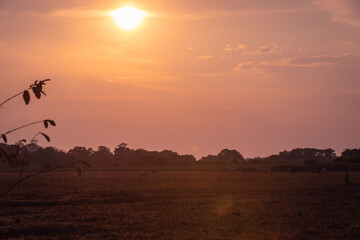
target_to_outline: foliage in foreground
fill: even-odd
[[[66,167],[67,166],[61,165],[51,167],[45,170],[42,170],[30,173],[25,176],[23,175],[24,171],[24,166],[26,165],[27,155],[30,150],[31,145],[35,143],[38,136],[43,136],[50,143],[50,137],[46,134],[42,132],[37,132],[34,136],[30,141],[30,145],[26,145],[27,141],[26,139],[19,140],[14,146],[13,144],[13,149],[7,147],[7,145],[0,147],[0,158],[3,164],[11,166],[16,162],[19,167],[19,176],[17,180],[9,187],[4,191],[0,193],[1,198],[12,190],[22,182],[30,178],[47,172]],[[0,110],[8,102],[17,97],[22,95],[24,101],[27,106],[30,102],[31,98],[30,91],[31,90],[37,99],[40,99],[42,95],[47,96],[43,90],[43,86],[51,79],[46,79],[44,80],[37,80],[26,89],[16,94],[0,103]],[[8,141],[8,135],[14,132],[33,125],[42,123],[46,129],[50,126],[56,126],[55,120],[45,119],[25,124],[15,128],[2,133],[0,133],[0,137],[6,144]],[[79,177],[81,174],[81,167],[75,167],[79,174]],[[83,162],[87,166],[91,166],[87,163]]]

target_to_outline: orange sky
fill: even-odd
[[[29,106],[24,106],[20,98],[7,105],[0,112],[1,132],[34,120],[49,118],[56,120],[58,127],[44,131],[52,137],[51,145],[67,150],[77,145],[95,148],[101,144],[113,148],[122,142],[128,143],[131,148],[142,148],[150,150],[168,149],[183,153],[193,154],[197,157],[217,153],[224,148],[235,148],[246,157],[264,156],[284,150],[299,147],[334,148],[339,153],[345,148],[359,147],[360,123],[360,3],[356,0],[237,0],[111,1],[67,0],[59,1],[31,0],[0,0],[0,56],[1,86],[0,93],[2,99],[25,88],[36,79],[53,79],[45,88],[48,96],[39,101],[32,101]],[[129,4],[146,11],[150,14],[136,30],[121,30],[107,12]],[[24,135],[29,138],[43,128],[39,126],[9,136],[9,141],[14,142]],[[40,145],[48,144],[41,140]]]

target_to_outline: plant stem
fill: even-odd
[[[53,171],[59,168],[63,168],[66,166],[55,166],[55,167],[45,170],[37,172],[30,174],[27,176],[23,178],[21,178],[5,191],[4,192],[0,194],[0,197],[3,197],[5,195],[18,185],[22,182],[29,178],[42,174]]]
[[[21,166],[19,176],[19,181],[21,180],[23,172],[23,168],[25,159],[28,151],[27,147],[25,145],[24,149],[25,147],[25,152],[24,154],[21,162]],[[34,141],[39,134],[38,132],[31,140],[31,142]]]
[[[23,92],[32,89],[30,88],[29,88],[25,90],[7,99],[3,102],[0,104],[0,108],[6,103],[13,99],[14,98],[22,94],[23,94]]]
[[[21,166],[19,176],[19,180],[17,181],[20,181],[22,177],[23,171],[24,162],[28,151],[26,147],[25,150],[25,152],[21,162]]]
[[[24,125],[11,130],[6,132],[7,133],[2,134],[4,135],[6,135],[10,133],[26,127],[36,124],[41,123],[44,121],[42,120],[40,121],[38,121],[27,124]],[[0,135],[0,139],[3,138],[3,137],[4,136]]]

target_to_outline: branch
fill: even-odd
[[[22,178],[24,164],[26,156],[28,152],[28,150],[26,146],[25,147],[25,151],[21,162],[21,166],[19,176],[19,180],[18,180],[19,182]],[[36,138],[40,133],[40,132],[36,134],[31,140],[31,142],[35,140]]]
[[[44,120],[40,120],[42,121],[38,121],[27,124],[16,128],[6,132],[6,133],[0,135],[0,139],[4,137],[3,136],[15,131],[19,130],[26,127],[40,123],[44,122]]]
[[[45,84],[45,82],[50,81],[50,79],[46,79],[42,80],[36,80],[32,85],[31,83],[30,87],[19,93],[7,99],[3,102],[0,105],[0,109],[6,103],[18,96],[22,94],[26,94],[26,96],[24,96],[24,98],[26,105],[28,104],[30,100],[30,96],[28,92],[28,90],[32,89],[36,97],[36,98],[40,99],[41,95],[41,94],[46,95],[44,91],[42,89]]]
[[[59,168],[65,168],[65,166],[55,166],[55,167],[45,170],[37,172],[30,174],[29,175],[25,177],[20,179],[16,182],[10,187],[7,190],[0,194],[0,197],[3,197],[5,195],[18,185],[25,180],[35,176],[43,174],[49,172],[53,171]]]
[[[13,99],[14,98],[22,94],[23,94],[23,92],[31,89],[31,87],[27,89],[11,97],[7,99],[3,102],[0,104],[0,108],[6,103]]]
[[[26,156],[28,151],[26,147],[25,150],[25,152],[22,159],[21,163],[21,167],[19,175],[19,180],[17,181],[20,181],[22,177],[23,172],[23,168]]]

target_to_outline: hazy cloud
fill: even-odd
[[[304,8],[298,7],[300,8],[291,8],[257,9],[253,9],[231,10],[208,11],[186,14],[173,14],[153,13],[150,15],[153,17],[170,18],[175,19],[198,20],[203,20],[230,17],[253,15],[262,15],[285,14],[292,13],[297,14],[301,14],[305,12],[311,12],[315,10],[311,8]]]
[[[246,45],[242,44],[239,44],[235,47],[233,47],[229,44],[227,44],[224,49],[224,51],[237,51],[246,49]]]
[[[332,14],[332,18],[331,19],[335,22],[339,22],[347,24],[351,26],[358,27],[360,27],[360,1],[358,0],[314,0],[314,4],[321,8],[323,10],[331,13]]]
[[[53,11],[49,13],[50,16],[59,17],[71,17],[82,18],[95,17],[108,16],[110,10],[104,10],[86,9],[58,9],[60,10]]]
[[[315,67],[327,65],[348,65],[346,66],[356,65],[360,63],[360,55],[356,55],[344,54],[343,55],[329,56],[330,55],[319,56],[301,57],[293,58],[288,61],[288,65],[290,66],[309,67]]]
[[[357,47],[359,45],[351,41],[344,41],[343,44],[347,46],[353,47]]]
[[[278,45],[274,44],[268,44],[270,45],[263,46],[259,48],[254,51],[244,52],[243,55],[257,55],[274,54],[280,52],[281,50]]]
[[[201,60],[208,59],[212,58],[212,56],[210,55],[205,55],[203,56],[198,56],[197,59],[203,59]]]
[[[0,15],[22,14],[27,16],[46,17],[54,17],[75,18],[87,18],[100,17],[109,16],[109,11],[110,13],[111,9],[84,9],[69,8],[65,9],[59,9],[51,11],[42,11],[44,12],[36,11],[30,11],[32,10],[26,11],[2,10],[0,8]]]
[[[314,9],[308,8],[297,7],[299,8],[289,8],[257,9],[226,10],[211,10],[199,12],[189,13],[175,13],[167,14],[160,12],[148,12],[148,17],[161,18],[173,19],[196,20],[202,20],[223,18],[240,16],[255,15],[262,15],[285,14],[292,13],[296,14],[300,14],[306,12],[310,12]],[[30,10],[21,12],[17,11],[18,14],[24,14],[34,16],[43,16],[74,18],[82,18],[97,17],[108,16],[108,13],[114,9],[98,9],[76,8],[64,8],[51,11],[34,11]],[[9,14],[12,10],[0,9],[0,15],[5,15]]]
[[[244,62],[238,63],[236,67],[232,69],[232,71],[236,71],[245,70],[255,69],[261,67],[262,63],[261,62],[249,61],[248,62]]]
[[[274,53],[278,53],[279,49],[278,45],[274,44],[269,44],[271,45],[261,47],[252,53],[255,55],[270,54]]]
[[[360,65],[360,55],[343,55],[331,56],[325,55],[323,56],[311,56],[305,57],[285,58],[275,61],[254,61],[242,62],[238,63],[236,67],[232,69],[232,71],[251,70],[255,70],[262,69],[268,67],[287,67],[310,68],[315,68],[323,66],[332,66],[337,65],[348,66],[348,67]]]

